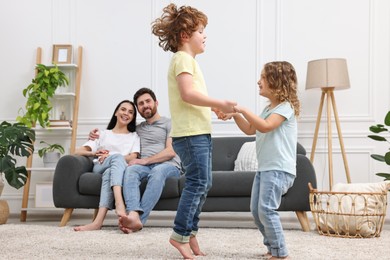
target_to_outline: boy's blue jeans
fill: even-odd
[[[280,171],[264,171],[262,172],[257,172],[255,176],[252,188],[250,209],[256,225],[264,237],[263,242],[267,249],[273,256],[280,257],[288,256],[288,253],[282,227],[277,209],[279,208],[281,201],[282,195],[284,195],[293,184],[295,176],[286,172]]]
[[[96,173],[102,174],[102,183],[100,197],[99,207],[104,207],[110,209],[110,210],[114,208],[114,195],[112,190],[112,186],[122,186],[123,181],[123,177],[124,171],[127,165],[123,155],[119,154],[113,154],[106,158],[102,164],[95,163],[93,168],[93,172]]]
[[[211,137],[208,133],[203,135],[191,136],[185,137],[173,138],[173,147],[175,151],[179,156],[181,160],[184,172],[186,177],[185,186],[182,192],[174,222],[173,232],[170,238],[181,243],[188,243],[191,235],[195,235],[198,230],[199,217],[208,192],[212,185],[211,162],[212,146]]]
[[[155,163],[157,164],[145,165],[134,165],[126,167],[123,184],[123,194],[126,207],[126,211],[139,211],[142,224],[145,224],[150,213],[160,198],[167,178],[172,177],[180,178],[180,170],[174,165],[167,163]],[[147,177],[147,184],[141,199],[140,188],[141,181]]]

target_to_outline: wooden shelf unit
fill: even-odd
[[[71,76],[69,79],[69,91],[56,93],[53,99],[56,100],[65,100],[71,102],[71,111],[68,111],[71,116],[72,124],[68,127],[58,127],[36,128],[36,131],[59,131],[66,132],[70,139],[70,147],[69,149],[70,153],[74,153],[76,146],[76,142],[78,123],[78,117],[80,97],[81,80],[82,70],[82,61],[83,49],[80,45],[77,49],[77,60],[76,64],[59,64],[57,65],[60,70],[67,71]],[[28,157],[26,162],[27,174],[27,180],[23,190],[22,206],[21,207],[20,221],[25,222],[27,218],[27,211],[32,210],[36,210],[40,211],[50,209],[48,208],[37,208],[29,207],[30,189],[31,179],[33,171],[39,171],[43,172],[47,171],[54,172],[54,168],[33,167],[33,154]],[[36,56],[36,64],[41,64],[42,60],[42,48],[38,46]],[[55,66],[53,65],[48,65],[48,67]]]

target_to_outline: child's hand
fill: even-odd
[[[245,108],[241,106],[237,105],[234,106],[234,111],[237,113],[242,113]]]
[[[234,106],[238,105],[236,104],[238,103],[234,101],[224,100],[222,106],[220,108],[223,113],[232,113],[237,112],[234,110]]]
[[[219,119],[225,121],[231,119],[233,117],[234,113],[224,113],[220,110],[216,108],[212,108],[212,111],[214,111],[218,118]]]

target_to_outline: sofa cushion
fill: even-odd
[[[208,197],[241,197],[249,196],[250,198],[252,188],[253,180],[256,173],[255,171],[247,172],[235,172],[217,171],[213,171],[212,176],[213,180],[212,181],[212,186],[208,193]]]
[[[212,138],[213,147],[212,156],[212,171],[234,171],[234,162],[236,159],[239,151],[244,143],[250,141],[254,141],[256,137],[239,136],[241,137],[218,137]]]
[[[236,158],[235,163],[234,171],[257,171],[258,167],[257,157],[256,152],[256,143],[257,142],[253,141],[251,142],[247,142],[243,144],[237,156],[237,160]]]

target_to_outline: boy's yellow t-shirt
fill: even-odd
[[[208,96],[207,88],[204,80],[203,75],[197,62],[192,56],[183,51],[179,51],[174,54],[171,60],[168,72],[168,90],[170,110],[172,123],[171,136],[174,137],[190,136],[204,134],[211,134],[211,109],[208,107],[197,106],[184,102],[181,98],[176,77],[183,72],[191,74],[193,77],[193,86],[194,90],[198,91],[204,95]]]

